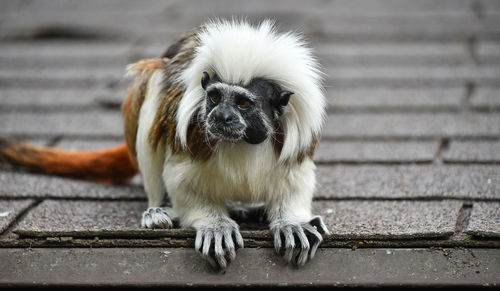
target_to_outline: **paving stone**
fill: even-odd
[[[458,201],[341,201],[323,201],[314,203],[314,213],[322,215],[331,233],[332,237],[346,237],[351,238],[358,237],[381,238],[416,237],[445,237],[451,235],[454,231],[459,209],[461,208],[462,202]]]
[[[500,199],[500,167],[483,165],[472,166],[456,165],[439,166],[425,165],[372,165],[356,166],[346,165],[324,166],[319,165],[317,172],[318,187],[315,196],[319,198],[336,199],[354,198],[365,199],[418,199],[441,198],[468,199]]]
[[[494,86],[500,82],[500,66],[466,67],[461,66],[437,67],[429,67],[425,66],[417,67],[375,67],[330,67],[326,69],[327,79],[328,85],[332,86],[347,85],[353,86],[388,85],[396,87],[411,86],[442,86],[459,86],[469,82],[475,81],[479,84]]]
[[[139,58],[129,57],[113,57],[115,58],[97,56],[93,57],[81,57],[77,58],[71,57],[53,57],[41,58],[34,56],[22,56],[20,57],[5,57],[7,58],[0,57],[0,64],[3,69],[16,70],[25,70],[29,69],[34,70],[48,70],[56,68],[59,69],[65,69],[84,68],[88,70],[112,68],[117,72],[123,72],[126,65],[135,61]]]
[[[123,77],[125,73],[125,67],[121,70],[109,69],[110,68],[90,70],[83,68],[76,68],[72,67],[71,69],[47,69],[36,71],[26,70],[21,72],[17,71],[13,72],[5,71],[0,71],[0,88],[41,88],[45,89],[52,88],[58,88],[62,89],[71,88],[98,88],[98,89],[114,87],[121,82],[124,82]]]
[[[40,0],[27,3],[21,0],[8,1],[14,9],[30,10],[34,12],[42,10],[57,11],[57,12],[64,11],[80,10],[85,11],[92,11],[99,10],[97,11],[108,10],[114,11],[133,10],[150,10],[154,11],[166,6],[170,3],[170,1],[150,0],[145,0],[140,3],[133,0],[108,0],[104,1],[94,0],[88,0],[84,3],[74,0]]]
[[[500,43],[491,41],[486,41],[488,42],[481,42],[477,44],[476,53],[478,58],[481,63],[487,65],[491,63],[500,63]]]
[[[141,183],[137,182],[130,185],[107,185],[96,183],[44,175],[7,171],[0,171],[0,197],[9,198],[31,197],[42,198],[48,197],[59,198],[74,198],[107,199],[121,199],[125,200],[132,199],[146,199]]]
[[[103,111],[93,110],[86,112],[68,112],[44,114],[42,113],[15,113],[4,113],[0,114],[0,123],[2,126],[0,129],[0,135],[24,135],[47,136],[69,135],[80,136],[87,136],[92,135],[114,137],[119,137],[123,136],[123,124],[122,115],[119,110],[111,111]]]
[[[315,154],[314,159],[319,162],[325,163],[332,162],[417,162],[432,161],[438,149],[439,145],[438,141],[420,142],[410,142],[402,141],[392,142],[388,141],[376,142],[370,141],[366,142],[346,141],[322,141],[318,149]]]
[[[396,286],[426,287],[459,286],[498,286],[500,282],[498,276],[500,251],[496,249],[417,249],[391,248],[365,249],[320,248],[313,260],[299,270],[293,266],[284,264],[282,259],[270,248],[246,248],[238,250],[236,258],[222,274],[216,272],[207,264],[201,261],[200,255],[190,248],[35,248],[31,249],[19,248],[0,248],[0,258],[5,264],[0,264],[0,271],[3,275],[0,279],[0,285],[5,286],[19,285],[26,286],[60,286],[64,285],[102,287],[116,286],[125,287],[175,286],[214,287],[258,286],[262,287],[347,286],[391,287]]]
[[[432,202],[384,201],[338,201],[329,202],[321,201],[314,203],[315,213],[323,215],[333,237],[359,238],[426,237],[444,237],[453,233],[457,215],[462,203],[458,201]],[[142,213],[146,208],[146,202],[75,201],[46,200],[28,213],[16,228],[14,232],[32,232],[47,236],[56,235],[91,236],[99,232],[109,233],[114,232],[140,230],[140,218]]]
[[[494,108],[500,108],[500,88],[487,88],[481,87],[477,89],[477,90],[470,100],[471,106],[475,108],[487,109]]]
[[[9,88],[0,91],[0,107],[5,109],[22,107],[23,108],[34,108],[39,107],[48,108],[69,107],[67,106],[85,107],[99,105],[96,101],[97,98],[103,98],[100,96],[113,95],[109,90],[97,89],[98,90],[79,89],[71,89],[67,90],[55,89],[41,89]]]
[[[473,205],[472,211],[468,225],[466,231],[469,234],[486,237],[500,238],[500,203],[496,202],[475,202]]]
[[[66,59],[71,58],[85,58],[89,59],[97,57],[100,58],[117,58],[128,54],[132,47],[131,43],[123,42],[95,41],[91,42],[87,41],[37,41],[36,46],[31,42],[2,42],[2,49],[0,52],[0,60],[4,58],[25,58],[29,59],[35,57],[41,59],[47,58],[48,59],[62,58]]]
[[[34,204],[34,200],[30,199],[22,199],[20,200],[0,200],[0,234],[4,232],[11,223],[15,221],[19,214],[29,207]]]
[[[425,43],[419,42],[371,42],[362,44],[356,43],[331,43],[320,42],[312,45],[313,49],[320,58],[321,63],[333,66],[384,66],[384,67],[401,65],[417,65],[434,66],[460,64],[465,64],[469,57],[463,44],[458,42],[441,43],[435,42],[429,42]]]
[[[323,137],[333,138],[384,137],[414,138],[431,137],[479,137],[483,136],[492,137],[500,136],[500,116],[495,113],[488,114],[468,113],[463,114],[445,113],[387,113],[381,114],[365,113],[351,114],[335,113],[329,115],[326,125],[323,131]]]
[[[41,232],[70,233],[97,231],[111,231],[139,229],[141,214],[147,207],[147,202],[130,202],[90,201],[72,201],[50,200],[45,200],[31,211],[20,221],[15,230],[28,230]]]
[[[449,148],[444,155],[444,160],[448,162],[500,162],[500,141],[451,141]]]
[[[337,89],[334,86],[328,89],[329,105],[331,110],[340,109],[368,108],[372,109],[379,108],[429,109],[444,108],[456,108],[460,107],[466,91],[463,87],[451,88],[424,88],[414,89],[392,88],[371,88]]]

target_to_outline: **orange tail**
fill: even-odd
[[[13,165],[24,167],[30,170],[43,173],[62,176],[113,184],[126,183],[137,173],[137,167],[134,162],[130,159],[126,143],[118,147],[98,151],[78,152],[69,151],[46,147],[39,147],[34,145],[18,143],[4,139],[0,139],[0,162],[6,162]]]

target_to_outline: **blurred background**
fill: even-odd
[[[119,109],[130,81],[122,78],[127,63],[158,56],[184,32],[214,17],[244,17],[255,22],[267,18],[275,18],[280,29],[303,32],[324,68],[330,114],[317,160],[322,163],[337,162],[414,163],[468,162],[495,163],[500,161],[500,28],[500,2],[493,0],[311,0],[248,1],[220,0],[213,1],[133,0],[13,0],[0,2],[0,135],[16,136],[40,143],[76,149],[100,148],[119,143],[122,138],[122,122]]]

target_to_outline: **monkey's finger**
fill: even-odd
[[[202,253],[202,254],[204,257],[208,257],[209,256],[210,248],[212,243],[213,237],[213,232],[211,231],[206,231],[204,234]]]
[[[328,234],[330,234],[328,230],[321,217],[322,216],[315,216],[309,223],[317,228],[317,230],[322,234],[330,235]]]
[[[234,260],[236,256],[236,252],[235,247],[232,236],[231,232],[226,232],[224,235],[224,243],[228,253],[229,260]]]
[[[317,229],[312,226],[308,224],[303,225],[303,226],[311,246],[309,254],[310,259],[312,259],[315,255],[316,251],[323,239],[321,234],[317,231]]]
[[[156,226],[160,228],[167,229],[171,228],[173,224],[169,216],[163,209],[160,208],[150,209],[151,219],[154,227],[155,226]]]
[[[195,250],[199,252],[201,255],[201,250],[204,236],[204,232],[203,230],[199,230],[196,232],[195,245]]]
[[[146,210],[143,214],[143,216],[141,222],[141,226],[144,228],[151,228],[152,222],[151,218],[148,212]]]
[[[295,227],[294,230],[295,234],[298,239],[300,243],[300,250],[297,256],[296,261],[297,265],[300,265],[298,266],[304,265],[307,261],[309,253],[310,247],[309,241],[302,227]]]
[[[219,265],[221,269],[225,269],[227,266],[227,262],[225,258],[225,253],[223,249],[222,242],[223,235],[222,231],[215,231],[214,234],[214,258],[217,262]]]
[[[295,247],[295,241],[292,230],[291,226],[285,226],[282,230],[284,235],[285,241],[285,252],[284,257],[287,262],[291,262],[293,255],[293,251]]]
[[[235,240],[237,247],[242,248],[244,248],[244,242],[242,237],[241,234],[238,229],[234,229],[236,230],[233,230],[233,235],[234,233]]]
[[[281,232],[279,228],[275,228],[273,232],[274,240],[274,245],[276,253],[280,253],[282,245],[281,236]]]

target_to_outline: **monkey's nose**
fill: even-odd
[[[230,112],[226,111],[222,111],[224,112],[219,112],[216,116],[217,120],[218,120],[227,124],[232,123],[236,120],[236,119],[235,115]]]

